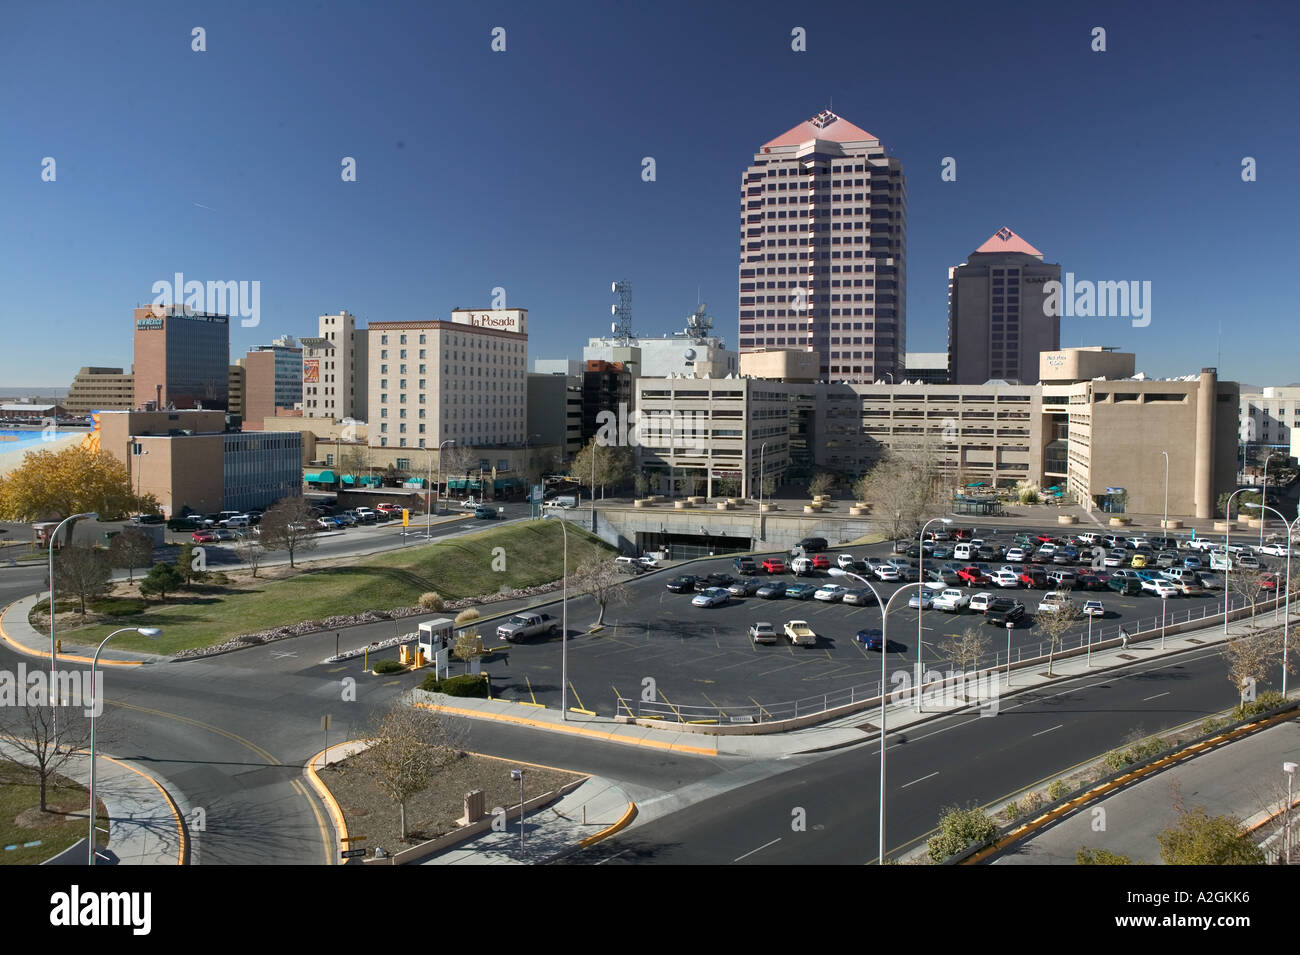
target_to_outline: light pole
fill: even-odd
[[[1231,521],[1231,507],[1232,499],[1238,494],[1247,489],[1243,487],[1238,489],[1230,494],[1225,505],[1224,577],[1224,639],[1228,639],[1228,624],[1230,595],[1229,586],[1229,569],[1231,562],[1229,547],[1230,543]]]
[[[96,668],[100,653],[105,645],[116,635],[127,632],[136,632],[146,637],[155,638],[161,634],[161,629],[150,627],[120,629],[109,634],[99,645],[92,661],[90,685],[91,689],[90,712],[90,771],[89,796],[88,865],[95,866],[95,811],[96,807],[95,788],[95,718],[100,701],[96,699]]]
[[[1287,783],[1286,830],[1284,842],[1285,850],[1284,864],[1288,864],[1291,852],[1292,838],[1291,812],[1293,799],[1292,794],[1293,780],[1298,767],[1296,762],[1286,761],[1283,765],[1283,771],[1288,776]]]
[[[1091,664],[1092,623],[1093,619],[1093,614],[1088,614],[1088,632],[1087,637],[1088,645],[1087,649],[1086,666],[1090,668]]]
[[[559,517],[564,540],[563,551],[562,602],[562,670],[561,709],[562,721],[567,721],[567,690],[568,686],[567,673],[567,522],[563,517]],[[543,515],[543,519],[548,519],[556,516],[553,511]]]
[[[758,505],[759,539],[761,540],[765,539],[764,532],[762,504],[762,500],[764,479],[764,454],[767,442],[763,442],[760,451],[760,465]]]
[[[57,541],[59,532],[65,524],[84,518],[98,520],[98,512],[84,512],[71,515],[59,523],[46,542],[49,551],[48,568],[50,594],[49,598],[51,662],[50,667],[51,687],[52,731],[57,732],[57,709],[56,688],[58,684],[55,678],[56,656],[56,618],[54,584],[54,546]],[[69,539],[73,529],[69,527]]]
[[[1161,450],[1164,457],[1165,466],[1164,511],[1162,526],[1162,536],[1168,536],[1168,500],[1169,478],[1169,456],[1167,450]]]
[[[522,859],[525,852],[524,808],[525,804],[524,791],[524,771],[520,769],[511,769],[511,779],[519,782],[520,786],[520,854]]]
[[[919,556],[918,574],[922,588],[919,592],[921,598],[918,607],[917,638],[916,686],[920,687],[922,674],[923,632],[922,624],[924,596],[924,534],[929,524],[937,520],[945,524],[952,524],[952,519],[944,517],[931,518],[923,524],[918,544]],[[922,702],[921,695],[918,691],[915,702],[915,709],[918,713],[922,711]]]
[[[1266,453],[1263,475],[1263,483],[1261,491],[1261,504],[1267,505],[1267,476],[1268,466],[1271,460],[1272,452],[1270,451]],[[1260,517],[1261,521],[1260,525],[1259,546],[1263,546],[1264,526],[1265,522],[1264,515],[1261,513]],[[1289,536],[1288,538],[1288,550],[1289,548]]]
[[[1280,512],[1266,505],[1247,503],[1246,507],[1273,511],[1283,523],[1287,530],[1285,543],[1286,557],[1286,569],[1285,582],[1286,594],[1283,613],[1284,617],[1284,644],[1282,666],[1282,691],[1284,698],[1287,691],[1287,661],[1289,638],[1289,602],[1291,591],[1290,578],[1291,556],[1291,540],[1296,524],[1300,522],[1300,513],[1295,521],[1288,523]]]
[[[882,607],[880,705],[880,726],[881,736],[879,810],[878,864],[883,865],[885,850],[885,791],[886,769],[887,719],[886,705],[888,696],[886,668],[887,664],[888,640],[887,619],[889,607],[893,600],[913,586],[921,587],[921,582],[903,584],[892,594],[887,602],[882,602],[879,593],[874,586],[862,576],[855,574],[849,574],[869,587],[875,597],[878,606]],[[920,685],[914,687],[914,692],[920,694]]]
[[[1167,605],[1167,597],[1163,594],[1161,594],[1162,608],[1162,639],[1161,646],[1162,652],[1165,648],[1166,625]]]
[[[438,447],[439,456],[438,467],[438,483],[435,490],[434,508],[440,511],[441,507],[440,501],[441,493],[441,466],[442,448],[447,445],[455,445],[455,439],[448,439],[441,442]],[[431,521],[432,513],[427,518],[427,536],[431,537]]]

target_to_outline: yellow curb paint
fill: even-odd
[[[177,861],[177,865],[185,865],[187,849],[187,840],[182,816],[173,799],[164,787],[152,776],[126,763],[112,757],[97,754],[96,759],[105,760],[130,771],[148,780],[159,790],[174,817],[177,829],[180,846]]]
[[[628,739],[612,731],[595,730],[588,728],[554,724],[519,716],[492,713],[437,704],[415,703],[417,707],[473,718],[479,718],[506,722],[575,735],[591,737],[608,742],[639,746],[700,755],[716,756],[718,750],[648,739]]]
[[[325,804],[330,815],[341,843],[349,843],[351,839],[342,810],[330,791],[316,773],[315,762],[324,756],[327,751],[323,750],[310,759],[306,766],[306,773],[313,788]],[[327,864],[336,865],[337,852],[328,852],[327,857]],[[353,740],[334,744],[329,748],[334,748],[357,741]]]
[[[627,810],[619,820],[611,826],[579,841],[579,846],[585,849],[598,842],[615,834],[628,826],[636,816],[638,811],[636,802],[629,802]]]
[[[13,601],[0,612],[0,637],[17,651],[27,655],[40,657],[49,656],[48,652],[34,650],[20,643],[7,633],[3,625],[3,616],[19,601]],[[143,665],[145,661],[141,660],[129,660],[125,661],[117,660],[100,659],[98,666],[136,666]],[[93,657],[87,657],[78,655],[59,653],[57,658],[69,661],[90,664],[94,662]]]

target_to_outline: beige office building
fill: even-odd
[[[92,367],[82,367],[72,382],[63,405],[69,414],[85,415],[92,411],[107,410],[131,410],[134,406],[134,374],[124,373],[122,368]]]
[[[367,420],[368,332],[358,328],[355,316],[344,310],[337,314],[318,316],[319,335],[313,338],[301,338],[298,343],[302,349],[302,408],[304,417]]]

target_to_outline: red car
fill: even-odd
[[[786,563],[782,558],[776,557],[771,557],[763,560],[762,565],[765,572],[769,574],[779,574],[786,572]]]
[[[819,553],[811,556],[812,565],[814,569],[829,569],[831,566],[830,558],[825,554]]]
[[[1259,580],[1259,588],[1265,590],[1275,590],[1278,586],[1278,580],[1276,576],[1271,573],[1262,574]]]
[[[382,503],[377,506],[376,510],[381,513],[399,513],[402,509],[399,505],[392,503]]]
[[[196,543],[208,543],[217,541],[218,538],[214,532],[209,530],[200,530],[192,533],[192,540]]]
[[[1056,539],[1050,534],[1040,534],[1036,536],[1036,540],[1041,543],[1055,543]]]
[[[978,566],[970,565],[959,570],[958,575],[967,586],[971,586],[988,583],[989,579]]]

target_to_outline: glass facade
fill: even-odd
[[[189,318],[176,315],[166,317],[166,385],[164,401],[169,401],[178,409],[202,408],[209,410],[228,410],[229,322],[227,316],[209,316],[202,318]]]
[[[300,496],[302,489],[302,442],[301,433],[243,432],[224,434],[224,458],[223,509],[242,510],[254,507],[268,507],[284,497]]]

